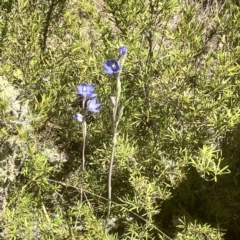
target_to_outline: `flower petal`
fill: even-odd
[[[94,96],[94,86],[90,84],[82,83],[84,84],[78,85],[77,84],[78,95],[80,95],[84,97],[85,98],[90,98]]]
[[[127,53],[127,48],[124,46],[120,46],[119,49],[119,55],[121,56]]]
[[[103,105],[100,103],[96,103],[96,100],[98,99],[94,98],[90,100],[87,102],[87,108],[89,112],[98,113],[99,113],[100,110],[98,108]]]
[[[117,60],[109,59],[111,60],[106,61],[108,62],[103,62],[103,66],[105,67],[105,73],[110,75],[111,74],[119,72],[120,68],[120,66]]]

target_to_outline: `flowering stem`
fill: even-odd
[[[107,230],[107,227],[111,211],[112,195],[112,181],[113,165],[115,154],[117,143],[117,128],[120,120],[122,116],[124,107],[123,106],[118,115],[118,107],[120,99],[121,93],[121,81],[120,79],[122,68],[124,64],[126,58],[127,52],[127,50],[125,46],[121,46],[119,49],[119,62],[118,60],[117,64],[115,60],[110,60],[104,63],[103,64],[106,69],[106,74],[110,74],[114,73],[114,70],[119,69],[118,73],[117,74],[117,87],[116,100],[114,97],[110,97],[113,104],[113,117],[112,121],[113,131],[113,135],[112,148],[108,177],[108,208],[105,225],[105,230]],[[119,64],[119,67],[116,66]]]
[[[81,184],[82,182],[81,193],[80,201],[82,204],[83,200],[83,191],[84,179],[85,163],[85,155],[86,139],[87,126],[86,121],[86,111],[84,111],[83,119],[82,124],[82,132],[83,138],[82,155],[82,163]],[[85,109],[85,104],[86,100],[87,99],[83,98],[82,103],[82,109]]]
[[[117,125],[118,127],[117,120],[117,114],[118,106],[120,98],[121,92],[121,84],[120,77],[121,69],[120,71],[117,75],[117,92],[116,101],[113,108],[113,137],[112,150],[110,162],[108,178],[108,209],[106,221],[107,224],[110,214],[111,210],[112,194],[112,175],[114,158],[115,154],[115,150],[117,143]]]

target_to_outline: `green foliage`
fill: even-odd
[[[130,1],[104,0],[100,1],[56,0],[47,1],[5,0],[0,2],[0,110],[1,114],[0,129],[0,203],[1,238],[6,239],[177,239],[238,239],[240,235],[239,175],[240,140],[239,136],[240,124],[239,36],[240,10],[237,1],[230,0],[222,1],[166,0]],[[124,105],[124,112],[118,127],[118,142],[115,155],[112,183],[112,207],[109,225],[105,226],[107,207],[107,177],[111,151],[112,137],[111,104],[109,97],[115,95],[116,81],[114,77],[105,75],[102,62],[117,56],[117,48],[123,44],[129,49],[121,76],[122,92],[119,110]],[[84,202],[80,204],[81,185],[82,127],[71,117],[78,111],[75,86],[84,82],[94,84],[99,99],[103,104],[100,115],[88,116]]]
[[[183,230],[182,231],[182,232],[177,234],[177,237],[174,239],[180,239],[178,240],[185,239],[199,239],[197,240],[204,239],[223,239],[222,236],[224,234],[221,234],[217,231],[216,230],[211,228],[210,226],[206,224],[202,225],[197,223],[197,221],[191,222],[186,221],[186,218],[182,218],[184,219],[179,219],[180,224],[177,227]]]

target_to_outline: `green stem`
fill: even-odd
[[[108,222],[110,215],[111,211],[112,195],[112,181],[113,165],[115,154],[117,142],[117,129],[119,121],[121,117],[122,116],[117,116],[118,111],[118,107],[120,99],[121,93],[121,81],[120,79],[122,68],[124,64],[126,58],[126,54],[119,57],[121,58],[119,60],[120,64],[120,70],[117,74],[117,89],[116,100],[114,104],[113,111],[113,136],[112,149],[110,163],[109,167],[108,182],[108,208],[106,220],[106,227],[107,229]],[[122,109],[120,112],[123,111]]]
[[[83,201],[83,190],[84,180],[85,164],[85,155],[86,139],[87,126],[86,121],[86,111],[84,110],[84,113],[82,125],[83,144],[82,149],[82,161],[81,182],[82,187],[81,188],[81,192],[80,203],[84,202]],[[86,109],[85,108],[85,104],[86,100],[87,99],[83,98],[82,105],[82,109]]]
[[[116,101],[113,110],[113,137],[112,150],[110,162],[108,178],[108,208],[106,222],[107,223],[110,216],[111,211],[112,193],[112,179],[113,165],[115,153],[115,151],[117,143],[117,113],[119,101],[120,100],[121,90],[120,71],[117,75],[117,92]]]

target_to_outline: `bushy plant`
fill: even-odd
[[[55,0],[47,1],[5,0],[0,2],[0,100],[1,122],[0,141],[1,145],[0,160],[0,203],[1,239],[202,239],[238,239],[240,235],[239,224],[239,173],[240,139],[238,134],[240,127],[239,35],[240,11],[238,2],[231,0],[219,1],[169,0],[127,1],[105,0],[99,1]]]

